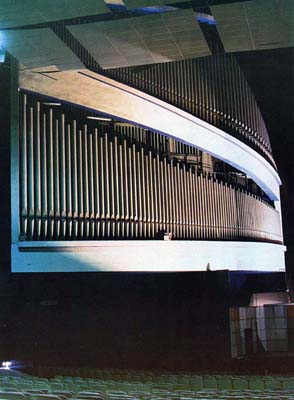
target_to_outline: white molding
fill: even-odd
[[[285,246],[268,243],[221,241],[153,241],[70,241],[22,242],[13,244],[11,256],[12,264],[12,272],[22,273],[27,272],[96,272],[100,271],[123,272],[173,272],[196,271],[206,271],[209,263],[209,269],[213,271],[226,269],[233,271],[251,271],[284,272],[284,258]]]

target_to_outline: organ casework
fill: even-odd
[[[20,92],[20,99],[20,240],[70,240],[145,239],[161,240],[166,235],[176,240],[249,240],[281,243],[280,217],[272,202],[258,187],[243,174],[194,147],[151,131],[124,123],[111,120],[105,121],[78,109],[57,103],[49,103],[40,97]]]
[[[251,271],[283,271],[285,263],[281,220],[279,187],[281,183],[273,157],[267,128],[252,92],[233,54],[218,54],[210,57],[112,69],[97,69],[94,64],[70,69],[48,68],[45,74],[37,70],[22,69],[18,71],[18,88],[12,93],[18,107],[14,112],[16,124],[12,130],[11,156],[14,161],[11,168],[12,195],[12,268],[13,272],[166,271],[205,271],[208,265],[211,270]]]

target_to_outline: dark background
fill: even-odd
[[[291,275],[294,274],[294,48],[287,48],[283,49],[238,53],[237,56],[242,69],[252,89],[268,129],[274,157],[282,181],[281,192],[281,197],[283,224],[284,240],[287,247],[286,260],[287,269]]]

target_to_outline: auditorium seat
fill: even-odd
[[[237,390],[248,390],[249,388],[249,384],[247,379],[234,377],[232,379],[232,389]]]
[[[47,394],[43,393],[43,394],[32,393],[28,393],[27,396],[30,400],[64,400],[64,397],[51,394]]]
[[[190,377],[190,381],[191,389],[193,389],[195,391],[204,389],[203,388],[203,378],[200,376],[193,376],[195,377]]]
[[[282,389],[282,385],[280,379],[274,378],[268,378],[264,380],[265,389],[273,390],[278,389]]]
[[[52,379],[47,379],[34,377],[12,378],[0,377],[0,389],[2,383],[5,387],[0,394],[0,400],[197,400],[239,400],[243,399],[250,400],[294,400],[294,378],[285,376],[265,376],[201,375],[194,375],[156,374],[130,371],[112,371],[108,370],[105,374],[101,371],[87,370],[91,377],[87,377],[85,371],[79,369],[79,376],[60,375],[61,369],[56,369],[59,375]],[[61,387],[66,389],[58,390],[53,387]],[[76,390],[69,389],[70,385]]]
[[[67,399],[74,400],[72,399],[79,400],[94,400],[98,398],[99,399],[104,396],[105,396],[105,393],[100,393],[102,392],[91,395],[88,395],[88,398],[87,395],[79,395],[79,393],[78,393],[73,396]]]
[[[36,395],[40,395],[48,393],[48,389],[47,388],[41,389],[34,389],[36,388],[32,389],[22,390],[23,393],[27,396],[31,396],[35,394]],[[33,386],[36,387],[34,382],[33,384],[30,385],[31,388]]]
[[[70,391],[64,390],[51,390],[51,392],[53,395],[65,397],[66,398],[73,397],[73,395],[74,393]]]
[[[7,392],[1,391],[0,394],[0,399],[3,400],[25,400],[28,398],[23,393],[19,392]]]
[[[231,377],[221,376],[223,377],[218,377],[216,378],[217,382],[217,388],[220,390],[226,389],[227,390],[231,390],[232,388],[232,381]]]
[[[203,379],[203,388],[206,389],[217,389],[217,381],[215,377],[209,376],[204,376]]]
[[[282,388],[285,389],[294,389],[294,378],[283,378],[282,381]]]
[[[105,398],[104,394],[97,394],[97,395],[87,399],[89,399],[96,400],[94,399],[100,400]],[[80,397],[77,395],[78,396],[68,398],[68,400],[85,400],[85,398],[84,397]]]
[[[250,378],[248,379],[249,385],[249,389],[256,390],[264,390],[265,386],[264,385],[264,381],[260,379],[256,378]]]
[[[72,400],[72,398],[82,400],[80,399],[87,400],[95,400],[97,398],[102,397],[100,396],[104,394],[102,393],[90,394],[86,395],[85,393],[85,395],[77,393],[76,393],[74,397],[70,398]]]
[[[18,390],[18,389],[14,387],[9,385],[7,386],[5,386],[5,387],[0,384],[0,391],[3,392],[17,392]]]

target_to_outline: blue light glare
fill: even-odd
[[[162,5],[164,6],[158,6],[142,7],[134,9],[133,12],[139,12],[145,14],[163,13],[176,10],[178,9],[176,7],[168,6]]]
[[[213,16],[208,14],[198,12],[196,16],[196,20],[201,23],[205,23],[209,25],[216,25],[216,21],[214,17]]]
[[[115,4],[107,3],[107,5],[111,11],[119,12],[126,11],[127,11],[127,7],[125,5],[121,4]]]

